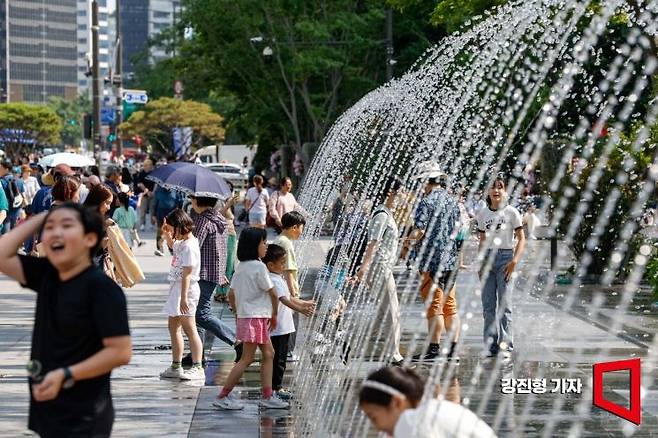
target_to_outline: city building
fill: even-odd
[[[0,77],[1,94],[6,94],[6,100],[13,102],[20,101],[40,103],[47,102],[52,95],[71,99],[76,97],[78,90],[77,68],[78,64],[77,21],[77,0],[53,0],[38,2],[31,0],[0,0],[0,46]]]
[[[180,19],[181,9],[181,0],[132,0],[128,2],[122,2],[120,7],[121,21],[121,31],[123,38],[123,73],[129,77],[135,70],[135,63],[132,62],[135,57],[154,63],[173,55],[160,48],[156,47],[147,52],[149,39],[154,38],[165,29],[174,25]]]
[[[92,87],[91,78],[88,74],[91,63],[92,51],[91,20],[92,22],[91,9],[91,0],[77,0],[77,45],[78,43],[77,53],[78,58],[77,67],[78,93],[90,92]],[[97,0],[99,13],[99,66],[101,79],[108,76],[111,64],[111,59],[115,39],[109,14],[107,0]]]

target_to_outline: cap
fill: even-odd
[[[54,185],[55,181],[55,175],[70,176],[75,175],[75,173],[70,166],[65,164],[61,163],[50,169],[50,171],[42,176],[42,181],[45,185],[50,186]]]

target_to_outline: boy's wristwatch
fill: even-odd
[[[75,382],[71,371],[69,367],[65,367],[63,368],[64,374],[64,380],[62,386],[65,389],[69,389],[74,386]]]

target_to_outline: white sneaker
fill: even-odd
[[[161,257],[165,255],[164,254],[161,250],[157,250],[157,248],[154,252],[154,255]]]
[[[299,361],[299,356],[293,353],[288,353],[288,355],[286,359],[286,362],[290,363],[291,362],[295,362]]]
[[[244,405],[236,399],[230,394],[223,398],[216,398],[212,403],[213,407],[225,410],[240,410],[244,408]]]
[[[203,368],[199,367],[194,367],[193,365],[193,367],[183,371],[183,372],[180,378],[182,380],[205,380],[205,373]]]
[[[161,373],[160,374],[160,378],[167,379],[182,379],[183,374],[183,370],[182,367],[176,368],[168,367],[166,370]]]
[[[143,232],[145,228],[144,224],[143,223],[140,227],[140,231],[142,231]]]
[[[289,409],[289,403],[280,399],[275,393],[269,399],[261,398],[259,404],[260,407],[266,409]]]

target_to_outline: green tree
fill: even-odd
[[[508,2],[508,0],[442,0],[437,3],[435,1],[435,7],[428,17],[431,23],[448,33],[452,33],[458,30],[472,19],[496,7]],[[415,8],[424,3],[422,0],[389,0],[386,2],[398,10],[403,12]]]
[[[69,100],[59,97],[51,97],[48,106],[57,113],[62,122],[62,128],[60,133],[61,141],[66,145],[79,147],[83,136],[83,118],[85,114],[91,111],[91,101],[86,93],[82,93],[75,100]]]
[[[304,143],[319,143],[336,118],[365,94],[385,81],[385,4],[377,1],[352,2],[345,0],[333,2],[315,1],[251,0],[236,2],[225,0],[192,0],[187,3],[185,16],[178,29],[179,35],[176,39],[169,32],[166,45],[178,55],[155,66],[141,68],[137,72],[133,86],[146,89],[153,95],[170,95],[173,79],[181,79],[185,85],[185,97],[206,102],[226,117],[229,137],[246,143],[259,142],[259,150],[273,150],[278,144],[290,144],[298,151]],[[429,24],[427,17],[433,11],[434,1],[424,0],[417,7],[394,15],[395,72],[405,72],[422,53],[442,36]],[[193,29],[193,38],[183,39],[182,33],[185,28]],[[259,35],[263,40],[250,41]]]
[[[193,150],[209,142],[218,143],[224,141],[225,131],[222,126],[223,118],[217,114],[206,104],[194,101],[163,97],[146,104],[143,110],[133,113],[129,120],[119,126],[120,135],[125,139],[129,139],[135,136],[139,136],[147,140],[147,144],[158,149],[161,153],[169,154],[173,151],[172,144],[172,133],[174,128],[191,128],[193,133],[191,141]]]
[[[59,143],[62,124],[60,117],[50,108],[44,105],[40,105],[21,103],[0,104],[0,143],[4,144],[5,155],[14,161],[31,152],[38,146]]]

